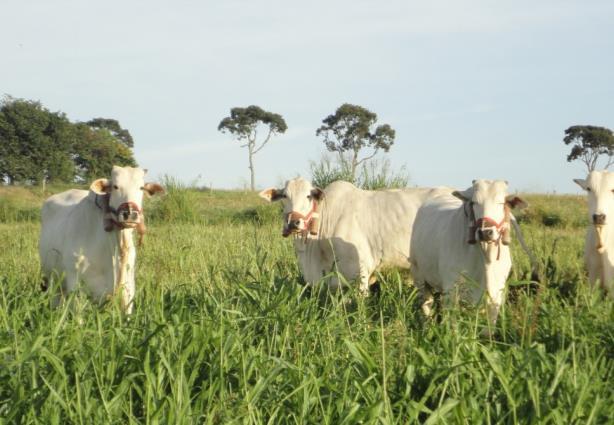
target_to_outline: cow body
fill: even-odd
[[[71,190],[51,196],[43,203],[39,249],[42,271],[47,280],[59,280],[61,284],[61,296],[76,289],[81,281],[87,293],[96,300],[103,301],[114,294],[120,293],[122,309],[128,313],[132,312],[135,289],[135,274],[136,252],[133,237],[134,230],[144,231],[142,204],[142,193],[154,194],[163,190],[155,183],[143,183],[144,169],[114,167],[112,180],[100,179],[94,182],[89,191],[81,190]]]
[[[590,224],[587,229],[584,254],[590,285],[599,285],[609,297],[614,298],[614,198],[613,193],[614,189],[614,174],[607,171],[591,171],[586,179],[574,179],[575,182],[588,192],[588,212]]]
[[[414,216],[423,202],[438,193],[450,192],[450,189],[405,189],[374,191],[362,190],[347,182],[338,181],[329,185],[324,191],[324,195],[318,204],[319,226],[317,234],[308,237],[298,234],[293,242],[303,276],[308,285],[312,285],[335,270],[347,281],[359,279],[361,292],[368,293],[369,284],[375,271],[388,267],[408,268],[409,246]],[[285,193],[291,193],[302,199],[305,195],[295,195],[299,191],[293,190],[299,183],[311,187],[307,182],[301,179],[294,179],[286,184]],[[341,284],[335,272],[329,279],[329,286],[334,289]]]
[[[514,201],[507,201],[504,194],[489,206],[490,210],[499,209],[501,214],[492,220],[497,226],[483,219],[480,226],[480,217],[488,217],[483,212],[488,210],[483,208],[476,212],[478,201],[472,200],[473,189],[466,199],[459,199],[459,192],[442,195],[428,201],[422,205],[415,218],[410,247],[411,271],[415,283],[422,293],[424,300],[423,309],[426,315],[430,315],[433,302],[433,292],[442,293],[446,306],[459,299],[475,304],[487,293],[488,316],[493,325],[504,301],[505,284],[512,265],[512,260],[509,245],[509,211],[502,206],[507,202],[522,202],[516,196]]]
[[[94,299],[102,301],[115,293],[117,279],[120,275],[121,259],[121,250],[124,249],[126,255],[123,274],[126,278],[122,283],[122,304],[127,305],[127,312],[131,311],[135,288],[134,270],[136,258],[136,250],[132,238],[133,229],[114,230],[109,232],[105,231],[103,226],[104,212],[101,207],[96,206],[96,193],[80,190],[70,190],[52,196],[44,203],[42,211],[42,228],[39,249],[43,273],[49,277],[54,270],[58,275],[63,274],[62,290],[65,294],[76,289],[79,281],[84,281],[84,288]],[[103,202],[98,198],[99,205]]]

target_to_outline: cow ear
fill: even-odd
[[[271,188],[264,190],[259,193],[259,196],[269,202],[279,201],[281,199],[285,197],[285,195],[283,189],[279,190],[280,189]]]
[[[472,188],[471,188],[464,191],[454,191],[453,190],[452,195],[458,198],[463,201],[469,201],[472,199],[473,193]]]
[[[92,182],[90,186],[90,190],[95,193],[99,195],[103,195],[110,192],[111,186],[111,185],[108,179],[104,178],[100,178]]]
[[[147,183],[143,186],[143,190],[148,196],[152,196],[158,193],[162,194],[166,193],[164,189],[160,184],[156,183]]]
[[[325,194],[323,190],[317,187],[313,189],[312,189],[310,193],[311,200],[312,199],[318,201],[322,200],[323,199]]]
[[[527,207],[528,207],[528,203],[519,197],[514,195],[510,195],[506,197],[506,205],[507,205],[511,208],[518,208],[523,209]]]
[[[585,179],[573,179],[574,182],[580,186],[583,190],[587,190],[587,183]]]

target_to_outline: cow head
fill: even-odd
[[[510,228],[510,209],[516,207],[525,208],[527,203],[517,196],[507,194],[508,182],[501,180],[474,180],[472,186],[464,191],[456,191],[452,194],[465,202],[465,207],[471,223],[470,225],[468,243],[475,243],[476,239],[481,242],[489,243],[501,241],[504,245],[512,242],[509,234]]]
[[[599,252],[603,252],[604,248],[602,237],[602,230],[609,224],[614,222],[614,174],[607,171],[591,171],[588,175],[586,179],[574,179],[574,181],[588,193],[588,209],[589,219],[594,226],[599,238],[597,248]]]
[[[90,185],[90,190],[96,194],[104,197],[104,204],[105,213],[110,214],[109,219],[116,225],[121,228],[133,228],[142,223],[143,219],[142,203],[143,199],[143,194],[150,196],[159,193],[164,192],[163,188],[157,183],[145,183],[144,178],[146,170],[138,168],[113,166],[110,179],[101,178],[96,180]]]
[[[264,199],[270,202],[277,201],[281,201],[284,208],[284,222],[282,231],[282,235],[286,237],[292,234],[301,234],[306,235],[308,232],[313,235],[317,234],[319,225],[318,208],[319,202],[324,198],[324,192],[320,189],[314,186],[308,181],[299,177],[294,179],[287,181],[283,189],[270,188],[262,191],[259,195]]]

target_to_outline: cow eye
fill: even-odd
[[[586,190],[587,192],[591,192],[592,191],[590,187],[587,187]]]
[[[117,190],[118,188],[118,186],[117,185],[113,185],[113,189]]]

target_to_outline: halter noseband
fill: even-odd
[[[297,233],[301,233],[305,238],[308,235],[306,234],[317,235],[318,231],[316,224],[319,217],[319,213],[317,211],[318,203],[313,199],[311,208],[307,215],[304,215],[296,211],[292,211],[286,215],[286,225],[293,221],[302,219],[304,224],[304,229],[297,232]],[[286,226],[282,232],[282,237],[288,237],[292,232]]]
[[[498,222],[491,218],[486,216],[476,220],[472,201],[467,201],[463,206],[465,214],[469,219],[469,233],[467,243],[472,244],[478,243],[475,237],[475,234],[478,229],[482,230],[493,226],[499,232],[499,237],[495,240],[486,242],[489,243],[496,243],[498,247],[497,255],[496,259],[499,261],[502,242],[505,246],[510,244],[509,229],[505,227],[509,220],[509,211],[506,205],[504,208],[505,215],[502,220]],[[467,204],[469,208],[469,214],[466,209],[466,208]]]
[[[142,210],[135,202],[125,202],[119,205],[117,209],[113,208],[109,203],[110,199],[110,194],[106,194],[102,195],[96,194],[95,199],[95,205],[104,212],[104,227],[105,231],[110,232],[115,228],[120,229],[125,229],[128,227],[125,223],[121,222],[117,219],[122,210],[135,211],[142,215]],[[101,204],[99,204],[99,198],[103,198]]]

